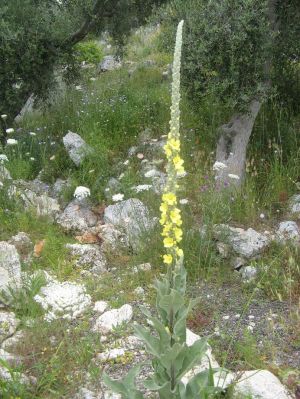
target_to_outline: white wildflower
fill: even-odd
[[[7,115],[6,114],[2,114],[1,117],[4,121],[5,120],[7,119]]]
[[[126,166],[129,164],[129,160],[127,160],[122,163]]]
[[[82,91],[82,86],[81,85],[77,85],[76,87],[75,85],[75,89],[79,91]]]
[[[155,169],[152,169],[148,171],[143,175],[147,178],[151,178],[160,176],[160,172],[159,171]]]
[[[7,130],[6,128],[6,133],[9,134],[14,133],[14,129],[12,128],[8,128]]]
[[[133,186],[132,189],[133,190],[137,193],[145,191],[147,191],[152,188],[152,185],[149,185],[145,184],[143,185]]]
[[[34,132],[29,132],[29,135],[32,136],[36,136],[36,133]]]
[[[115,202],[122,201],[124,198],[124,194],[119,193],[117,194],[116,194],[112,196],[112,200]]]
[[[96,81],[96,78],[95,77],[91,77],[90,80],[91,81]]]
[[[144,154],[140,153],[138,153],[137,156],[138,159],[143,159],[144,158]]]
[[[7,145],[14,145],[18,144],[18,141],[14,139],[8,139],[7,141]]]
[[[2,164],[6,161],[8,161],[8,159],[6,155],[4,154],[0,154],[0,164]]]
[[[235,180],[239,180],[240,179],[238,175],[232,174],[228,174],[228,177]]]
[[[54,155],[49,158],[51,161],[55,160],[55,155]]]
[[[261,220],[262,219],[266,218],[265,217],[265,216],[262,212],[260,215]]]
[[[213,170],[215,171],[219,171],[224,169],[227,168],[227,164],[226,166],[224,163],[217,161],[216,161],[213,166]]]
[[[80,200],[85,198],[89,196],[90,196],[90,189],[86,187],[82,186],[78,186],[75,190],[74,195],[74,197]]]
[[[125,174],[123,173],[122,172],[118,178],[118,180],[120,180],[124,178]]]
[[[0,180],[0,188],[2,188],[4,186],[2,182]]]
[[[188,199],[182,199],[180,201],[179,199],[179,203],[182,205],[185,205],[189,203]]]
[[[35,158],[34,157],[30,157],[31,162],[32,161],[35,161]]]

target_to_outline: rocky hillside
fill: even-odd
[[[12,140],[0,156],[0,276],[1,299],[0,320],[0,391],[3,398],[42,398],[117,399],[100,381],[103,370],[115,378],[124,374],[132,364],[149,359],[141,343],[134,335],[132,327],[135,320],[145,324],[139,309],[141,303],[152,311],[154,303],[153,279],[163,271],[160,226],[158,222],[160,199],[166,180],[164,148],[169,118],[170,55],[157,51],[157,29],[138,32],[128,46],[126,59],[121,62],[108,54],[97,69],[85,66],[82,81],[67,92],[46,112],[28,112],[10,132]],[[187,174],[182,180],[180,205],[184,221],[184,249],[189,277],[189,294],[201,300],[189,317],[187,341],[189,346],[200,336],[210,336],[210,348],[205,359],[193,372],[208,368],[209,360],[214,367],[227,367],[215,376],[215,383],[223,389],[225,398],[292,399],[300,381],[299,293],[300,199],[295,182],[290,183],[297,171],[281,167],[271,141],[268,163],[249,161],[247,182],[241,193],[215,185],[214,172],[219,166],[213,162],[210,134],[221,116],[210,109],[197,113],[184,94],[182,133]],[[261,182],[262,171],[269,169],[263,186]],[[141,378],[149,372],[146,364]]]

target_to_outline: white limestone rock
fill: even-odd
[[[99,399],[99,396],[93,392],[86,388],[82,387],[76,395],[75,399]]]
[[[270,238],[265,235],[258,232],[251,228],[245,230],[241,228],[237,228],[231,227],[227,225],[222,224],[215,226],[214,231],[217,239],[228,244],[238,255],[243,256],[249,259],[254,257],[258,255],[265,249],[266,249],[270,242]]]
[[[0,344],[15,333],[20,321],[18,320],[13,312],[8,312],[0,311]]]
[[[134,266],[133,271],[135,273],[137,273],[141,271],[149,271],[153,268],[152,267],[150,263],[143,263],[145,264],[141,264],[137,266]]]
[[[292,221],[285,221],[280,223],[278,228],[276,232],[276,240],[281,243],[284,244],[288,242],[293,242],[291,243],[299,244],[300,242],[300,231],[298,226],[296,222]]]
[[[0,163],[0,181],[2,182],[6,180],[12,180],[12,178],[9,171],[8,171],[6,167]]]
[[[107,302],[103,301],[99,301],[95,302],[93,310],[95,313],[102,314],[107,310],[109,309],[109,304]]]
[[[111,391],[106,391],[104,394],[104,398],[102,399],[122,399],[121,395],[116,393],[112,393]]]
[[[96,274],[101,274],[107,270],[107,262],[105,257],[98,245],[88,244],[66,244],[66,248],[70,251],[71,255],[79,258],[76,261],[76,266],[80,267],[84,266],[88,266],[90,271]]]
[[[98,221],[98,218],[91,210],[87,205],[79,203],[77,200],[73,200],[73,201],[69,203],[62,214],[58,217],[57,222],[66,232],[70,232],[74,233],[83,234],[88,231],[93,227],[95,227]]]
[[[94,332],[98,332],[105,335],[112,331],[116,327],[124,323],[130,322],[133,316],[133,310],[131,305],[126,304],[118,309],[113,309],[104,313],[97,319],[93,329]]]
[[[0,349],[0,360],[1,360],[9,364],[10,366],[15,367],[21,365],[22,361],[22,357],[8,352],[1,348]]]
[[[103,224],[105,225],[100,225],[98,229],[98,234],[102,241],[102,247],[103,252],[108,253],[120,251],[128,247],[128,241],[126,235],[114,226],[115,225],[109,224]]]
[[[21,341],[24,340],[25,335],[23,331],[19,330],[18,330],[11,336],[3,341],[1,345],[1,348],[8,352],[12,350],[11,349]]]
[[[46,216],[50,217],[54,219],[61,211],[60,206],[56,199],[50,197],[46,194],[39,195],[32,191],[27,189],[23,190],[20,195],[24,203],[25,209],[31,210],[31,209],[35,211],[38,216]]]
[[[4,241],[0,242],[0,290],[7,290],[8,286],[15,287],[19,287],[21,283],[21,267],[19,254],[14,246]]]
[[[9,244],[11,244],[15,246],[20,257],[23,261],[27,261],[29,259],[34,247],[34,246],[29,236],[24,232],[20,232],[14,236],[9,240]]]
[[[75,164],[77,166],[79,166],[83,161],[86,157],[86,156],[92,152],[92,150],[81,137],[81,136],[76,133],[69,131],[63,138],[63,143],[71,159]]]
[[[277,377],[267,370],[254,370],[252,371],[247,371],[243,372],[235,386],[234,390],[235,394],[251,395],[251,398],[256,399],[293,399],[288,393]]]
[[[246,266],[242,268],[242,278],[246,281],[250,281],[254,279],[257,275],[258,272],[256,267],[249,265],[251,266]]]
[[[61,283],[52,279],[46,286],[41,288],[40,293],[34,297],[35,301],[39,303],[43,308],[46,311],[45,320],[50,322],[56,319],[63,318],[61,319],[71,320],[75,319],[86,311],[91,305],[91,297],[87,294],[84,286],[76,283],[66,282]]]
[[[98,67],[99,71],[103,72],[112,71],[118,69],[122,66],[122,64],[119,59],[118,59],[112,55],[108,55],[104,57],[101,63],[100,63]]]
[[[296,216],[296,217],[300,216],[300,194],[295,194],[297,195],[292,196],[289,203],[289,209],[292,215]]]
[[[107,361],[112,360],[125,355],[126,351],[124,348],[115,348],[111,349],[108,349],[105,351],[101,353],[97,354],[97,359],[103,361]]]
[[[141,287],[140,286],[138,287],[133,291],[135,295],[139,297],[143,297],[145,294],[145,290]]]
[[[137,249],[140,247],[143,236],[153,228],[155,224],[155,220],[150,217],[150,213],[148,208],[140,200],[132,198],[118,203],[117,204],[108,206],[105,210],[104,217],[104,223],[111,224],[124,231],[132,248]]]

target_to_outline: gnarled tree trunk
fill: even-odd
[[[261,107],[261,102],[257,100],[253,100],[249,106],[249,110],[244,113],[233,116],[229,123],[225,124],[220,127],[220,136],[217,144],[216,157],[216,161],[223,163],[227,167],[218,169],[216,173],[217,181],[236,185],[240,185],[244,177],[245,169],[247,147],[254,125],[257,116]],[[234,175],[231,177],[227,175]]]

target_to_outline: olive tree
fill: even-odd
[[[228,180],[228,174],[238,175],[240,180],[231,180],[236,184],[241,184],[244,174],[247,146],[258,114],[264,101],[274,95],[281,101],[288,101],[293,105],[298,102],[299,94],[300,28],[299,30],[300,12],[300,4],[298,0],[288,0],[283,2],[278,0],[174,0],[162,16],[169,27],[179,18],[185,19],[186,23],[184,45],[183,74],[185,84],[193,97],[198,99],[208,95],[217,98],[233,110],[232,118],[218,129],[216,152],[216,160],[227,166],[217,172],[217,177],[222,181]]]
[[[0,115],[6,114],[9,126],[19,113],[30,96],[37,98],[46,97],[50,88],[54,82],[55,69],[61,69],[67,77],[74,71],[74,46],[92,32],[99,33],[104,30],[110,32],[119,43],[131,29],[143,23],[152,10],[153,6],[161,4],[165,0],[152,0],[145,2],[141,0],[7,0],[1,0],[0,15]],[[0,120],[3,133],[2,143],[5,143],[5,135],[4,122]]]

